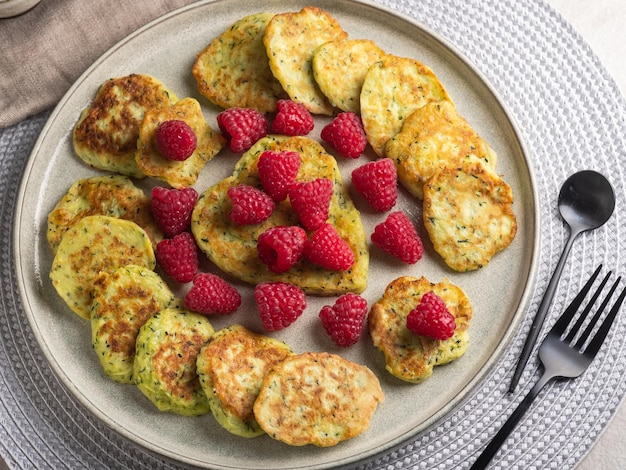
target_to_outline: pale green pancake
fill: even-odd
[[[283,88],[292,100],[301,104],[313,114],[332,115],[333,108],[316,84],[312,68],[312,59],[316,48],[326,42],[347,37],[347,33],[343,30],[338,22],[327,12],[317,7],[307,6],[298,12],[290,12],[277,14],[270,21],[266,28],[265,34],[263,39],[271,71],[281,84]]]
[[[134,222],[106,216],[97,215],[85,217],[67,231],[60,244],[51,266],[50,277],[55,288],[61,297],[73,311],[83,318],[90,319],[92,300],[93,284],[101,272],[110,272],[121,266],[138,265],[151,269],[155,268],[156,262],[152,244],[146,232]]]
[[[278,99],[285,97],[282,87],[271,71],[263,42],[266,26],[274,15],[270,13],[258,13],[244,17],[233,24],[199,53],[192,69],[192,73],[196,79],[199,92],[213,103],[224,108],[236,107],[253,108],[263,113],[275,112]]]
[[[387,55],[384,59],[372,65],[365,76],[360,97],[361,115],[368,141],[376,153],[380,156],[384,156],[386,142],[399,132],[405,119],[414,111],[431,101],[449,100],[448,94],[431,69],[418,61],[413,59]]]
[[[201,386],[196,369],[196,360],[201,349],[209,340],[214,331],[206,316],[178,308],[168,308],[154,315],[142,326],[137,337],[134,367],[134,377],[139,390],[161,411],[167,411],[187,416],[198,416],[209,412],[209,401]]]
[[[93,285],[93,303],[91,309],[92,344],[106,375],[115,381],[121,383],[132,383],[136,339],[140,328],[150,317],[174,303],[176,298],[162,278],[156,272],[141,266],[129,265],[110,272],[101,272]]]
[[[313,72],[316,83],[332,105],[344,111],[360,114],[360,94],[365,76],[370,66],[374,63],[381,60],[385,56],[385,52],[372,41],[367,39],[349,39],[345,38],[327,42],[321,45],[315,50],[312,61]]]

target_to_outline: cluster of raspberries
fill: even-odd
[[[231,187],[227,194],[233,205],[228,217],[236,225],[258,224],[269,218],[278,203],[288,198],[300,225],[271,227],[259,236],[257,246],[259,259],[274,273],[282,273],[290,269],[303,258],[328,270],[348,270],[354,264],[354,255],[350,247],[331,224],[327,222],[334,182],[326,178],[296,182],[301,157],[295,152],[264,151],[258,159],[258,172],[262,189],[243,184]],[[199,272],[198,249],[190,230],[191,214],[199,195],[193,188],[175,189],[155,187],[152,192],[152,213],[167,238],[157,244],[156,255],[161,268],[176,282],[193,284],[183,300],[189,310],[205,314],[230,314],[241,305],[241,296],[233,286],[215,274]],[[217,115],[218,124],[232,152],[243,152],[270,132],[292,136],[309,134],[315,125],[312,116],[302,105],[288,100],[280,100],[271,126],[266,117],[252,108],[230,108]],[[295,321],[306,309],[306,295],[299,287],[282,282],[262,282],[255,287],[254,294],[264,329],[270,331],[283,329]],[[357,167],[352,173],[352,185],[363,200],[376,212],[385,213],[395,207],[397,196],[397,178],[395,166],[389,158],[382,158]],[[337,345],[349,346],[357,342],[362,332],[368,309],[367,301],[359,295],[348,293],[339,297],[334,304],[323,307],[319,315],[325,330]],[[371,242],[382,251],[406,263],[414,264],[423,256],[423,245],[410,219],[401,211],[394,211],[376,227],[371,235]],[[354,159],[364,152],[367,141],[360,117],[354,113],[342,112],[321,130],[321,138],[341,156]],[[441,299],[424,296],[423,301],[410,315],[407,325],[412,332],[442,339],[450,336],[450,315]],[[159,147],[173,159],[182,159],[194,152],[195,140],[184,127],[176,123],[161,131]]]

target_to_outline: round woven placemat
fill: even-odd
[[[420,468],[455,469],[469,467],[479,450],[494,434],[539,376],[539,364],[534,353],[515,395],[507,394],[509,381],[538,304],[568,235],[555,207],[559,185],[569,174],[582,169],[594,169],[608,175],[618,197],[615,214],[604,228],[579,238],[567,263],[553,305],[554,313],[564,308],[586,277],[600,262],[617,271],[625,271],[621,235],[625,221],[624,176],[619,162],[626,160],[626,102],[596,56],[566,21],[540,0],[519,1],[515,0],[398,0],[379,3],[417,19],[454,44],[491,82],[516,120],[526,144],[540,194],[541,248],[537,287],[521,328],[497,365],[477,388],[447,417],[406,444],[355,468]],[[0,453],[12,468],[175,469],[182,465],[152,454],[114,433],[82,408],[61,385],[45,361],[26,320],[15,282],[11,236],[15,197],[26,160],[49,113],[44,113],[0,132],[0,220],[6,240],[0,247]],[[494,462],[503,468],[572,468],[584,457],[615,412],[626,390],[626,319],[622,313],[596,361],[579,380],[550,384],[520,423]]]

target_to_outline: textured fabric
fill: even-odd
[[[402,446],[356,467],[362,469],[452,469],[467,468],[539,377],[539,363],[534,353],[514,396],[507,393],[510,379],[546,284],[555,267],[568,233],[557,213],[556,200],[560,183],[574,171],[590,168],[608,175],[618,195],[624,194],[624,174],[620,163],[626,160],[626,102],[593,53],[567,23],[540,0],[401,0],[380,2],[413,17],[445,37],[473,62],[497,90],[517,121],[530,154],[540,198],[541,254],[536,289],[522,326],[501,359],[480,385],[449,415]],[[117,435],[83,409],[60,384],[46,362],[23,315],[12,262],[11,226],[16,194],[24,163],[48,114],[44,113],[0,131],[0,221],[6,239],[0,248],[0,453],[13,468],[176,469],[182,466],[151,454]],[[579,380],[551,384],[544,390],[495,459],[494,468],[572,469],[585,456],[613,415],[626,391],[626,315],[622,313],[595,362]],[[579,237],[571,254],[552,305],[554,313],[562,309],[577,292],[589,272],[599,263],[624,273],[626,207],[620,198],[614,216],[604,228]],[[556,318],[551,314],[544,332]]]
[[[98,2],[79,0],[45,0],[21,16],[0,20],[0,42],[2,49],[0,56],[0,128],[14,124],[27,117],[51,107],[61,98],[81,73],[103,53],[125,36],[152,20],[176,8],[193,2],[193,0],[157,0],[140,2],[117,0]]]

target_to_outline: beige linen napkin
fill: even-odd
[[[81,0],[42,0],[37,6],[22,15],[12,18],[0,19],[0,127],[5,127],[16,123],[31,115],[52,107],[58,102],[76,79],[103,53],[122,38],[154,19],[174,9],[193,2],[195,0],[111,0],[107,1]]]

